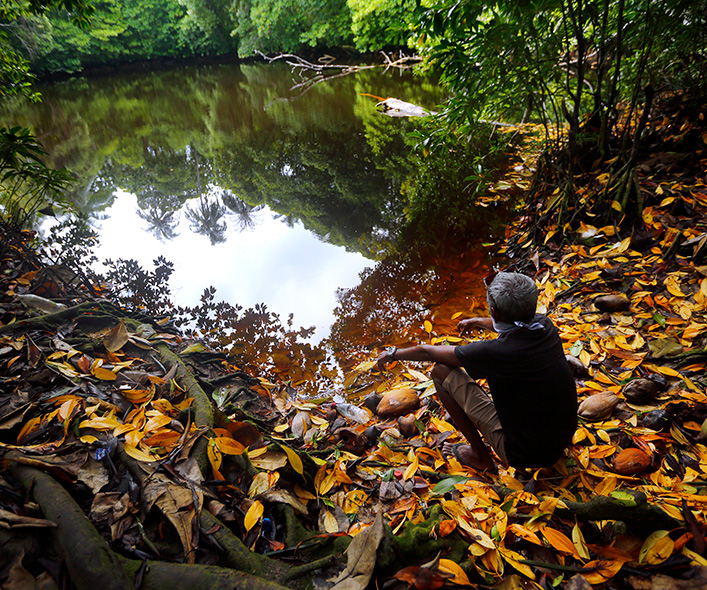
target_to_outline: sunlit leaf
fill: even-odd
[[[264,505],[260,501],[256,500],[251,505],[246,513],[244,520],[244,526],[246,531],[250,531],[260,520],[264,512]]]
[[[465,572],[458,564],[451,560],[443,558],[439,560],[438,566],[438,570],[443,573],[452,575],[446,579],[446,582],[461,585],[470,586],[471,584]]]
[[[232,438],[228,437],[217,437],[213,439],[214,443],[217,447],[223,454],[232,455],[241,455],[246,451],[246,447],[245,447],[237,441]]]
[[[151,462],[158,461],[159,457],[152,455],[141,450],[132,445],[126,443],[122,446],[127,454],[134,459],[144,462]]]
[[[285,452],[292,467],[298,474],[302,475],[304,469],[302,461],[298,454],[292,449],[287,446],[280,446]]]

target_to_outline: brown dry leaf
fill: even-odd
[[[121,319],[119,323],[109,331],[104,340],[104,347],[110,352],[115,352],[121,349],[128,341],[130,337],[127,330],[123,319]]]
[[[354,537],[346,551],[347,557],[347,564],[343,571],[334,579],[330,580],[334,582],[334,586],[329,590],[365,590],[370,582],[376,563],[378,547],[383,537],[383,515],[380,511],[371,525]]]
[[[409,566],[397,572],[394,577],[409,584],[416,590],[435,590],[445,585],[445,578],[437,571],[421,566]]]

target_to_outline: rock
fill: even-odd
[[[420,400],[418,395],[414,389],[410,388],[403,388],[392,390],[384,394],[376,409],[376,413],[382,417],[395,417],[407,414],[418,409],[420,405]]]
[[[638,378],[640,379],[635,379],[626,384],[622,391],[622,393],[627,401],[632,404],[641,405],[654,401],[659,392],[659,387],[655,382],[648,379]]]
[[[595,307],[600,311],[614,313],[612,312],[624,311],[628,309],[630,305],[630,301],[626,295],[622,294],[614,294],[610,295],[605,295],[595,298],[594,303]]]
[[[623,450],[615,456],[612,462],[612,468],[616,473],[624,475],[631,475],[640,473],[646,470],[650,466],[652,461],[650,455],[638,448],[629,448]]]
[[[420,433],[415,423],[416,419],[414,413],[407,414],[409,415],[399,417],[397,421],[398,424],[398,428],[402,435],[410,439]]]
[[[620,400],[618,396],[611,392],[607,391],[603,391],[592,395],[588,397],[580,403],[577,414],[581,417],[591,421],[604,419],[609,417],[614,409],[618,404]]]

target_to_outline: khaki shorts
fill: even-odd
[[[491,446],[502,461],[507,463],[505,451],[505,434],[502,429],[494,403],[490,397],[466,372],[463,368],[455,368],[447,377],[443,383],[443,387],[465,412],[477,429]]]

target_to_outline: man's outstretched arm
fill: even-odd
[[[387,364],[396,360],[411,361],[425,361],[445,364],[451,366],[457,367],[461,365],[454,352],[455,346],[443,345],[419,345],[411,347],[398,349],[389,349],[380,354],[377,360],[377,365],[380,370],[384,369]]]

